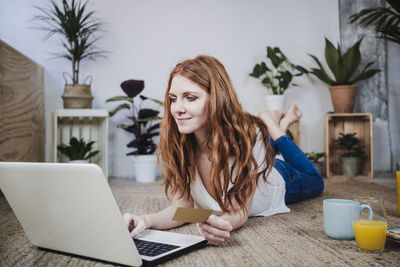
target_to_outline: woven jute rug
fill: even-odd
[[[276,215],[268,217],[258,217],[250,218],[244,226],[232,233],[231,239],[220,246],[208,246],[168,262],[162,266],[323,266],[327,265],[336,266],[400,266],[400,242],[391,239],[387,239],[385,251],[379,254],[365,253],[359,250],[354,240],[344,241],[330,239],[324,234],[323,227],[322,200],[328,198],[339,198],[352,199],[358,196],[367,196],[384,197],[387,210],[389,227],[400,226],[400,217],[396,215],[396,190],[373,183],[368,183],[345,177],[333,177],[326,181],[325,192],[319,197],[289,205],[291,212],[286,214]],[[4,197],[0,197],[0,266],[112,266],[114,265],[97,261],[39,249],[30,244],[26,236]],[[143,214],[157,211],[167,206],[168,202],[165,197],[162,186],[158,183],[146,184],[137,184],[125,181],[118,180],[110,182],[113,193],[122,212],[128,211],[137,214]],[[195,224],[188,224],[170,231],[191,234],[198,234]]]

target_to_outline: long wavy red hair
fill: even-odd
[[[181,134],[178,130],[176,123],[170,111],[171,102],[168,95],[171,85],[174,75],[180,75],[196,83],[209,92],[210,98],[206,128],[207,144],[209,151],[208,157],[211,162],[211,196],[216,200],[223,211],[227,212],[235,199],[240,208],[245,208],[246,201],[261,177],[265,180],[273,162],[273,152],[270,146],[268,130],[264,123],[257,117],[243,111],[229,77],[223,65],[214,57],[200,55],[193,59],[186,60],[177,64],[170,74],[164,101],[164,116],[161,125],[158,154],[158,158],[162,168],[166,195],[178,193],[181,198],[185,193],[190,196],[190,184],[195,180],[195,153],[197,145],[194,134]],[[265,166],[261,171],[252,152],[258,137],[265,143]],[[228,191],[229,183],[234,184]],[[232,166],[228,165],[232,159]]]

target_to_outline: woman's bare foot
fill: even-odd
[[[285,132],[281,130],[280,126],[280,122],[285,115],[285,113],[281,110],[276,110],[274,111],[261,111],[258,115],[258,117],[262,119],[265,125],[267,126],[269,133],[273,140],[275,140],[281,136],[285,134]]]
[[[272,123],[274,123],[279,126],[280,124],[280,122],[285,115],[285,113],[281,110],[276,110],[270,111],[264,110],[266,111],[261,111],[258,115],[258,117],[262,119],[267,126],[267,127]]]
[[[290,108],[283,117],[280,121],[279,124],[280,128],[285,132],[286,132],[288,128],[292,123],[296,122],[301,118],[302,114],[302,113],[296,105],[292,104]]]

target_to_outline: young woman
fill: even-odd
[[[281,111],[261,112],[258,117],[245,113],[242,109],[228,75],[222,64],[213,57],[201,55],[193,59],[186,60],[176,65],[170,75],[165,96],[165,110],[160,132],[159,147],[159,160],[162,167],[166,193],[171,203],[167,208],[157,213],[139,216],[125,213],[124,217],[133,237],[147,228],[166,229],[177,227],[184,223],[171,220],[178,207],[199,207],[219,211],[222,215],[211,215],[206,222],[197,224],[200,233],[212,244],[217,245],[230,237],[230,232],[244,225],[249,216],[267,216],[291,211],[285,205],[319,195],[323,190],[324,185],[321,177],[304,154],[285,133],[289,125],[300,118],[301,113],[294,104],[286,113]],[[282,154],[284,161],[274,158],[278,151]]]

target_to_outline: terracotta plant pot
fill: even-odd
[[[90,85],[82,84],[66,84],[62,98],[63,98],[64,108],[67,109],[79,109],[92,108],[92,103],[93,97],[91,93],[91,89]]]
[[[353,113],[353,111],[355,100],[357,90],[357,86],[353,85],[341,85],[339,86],[335,86],[329,87],[330,92],[335,113]]]

